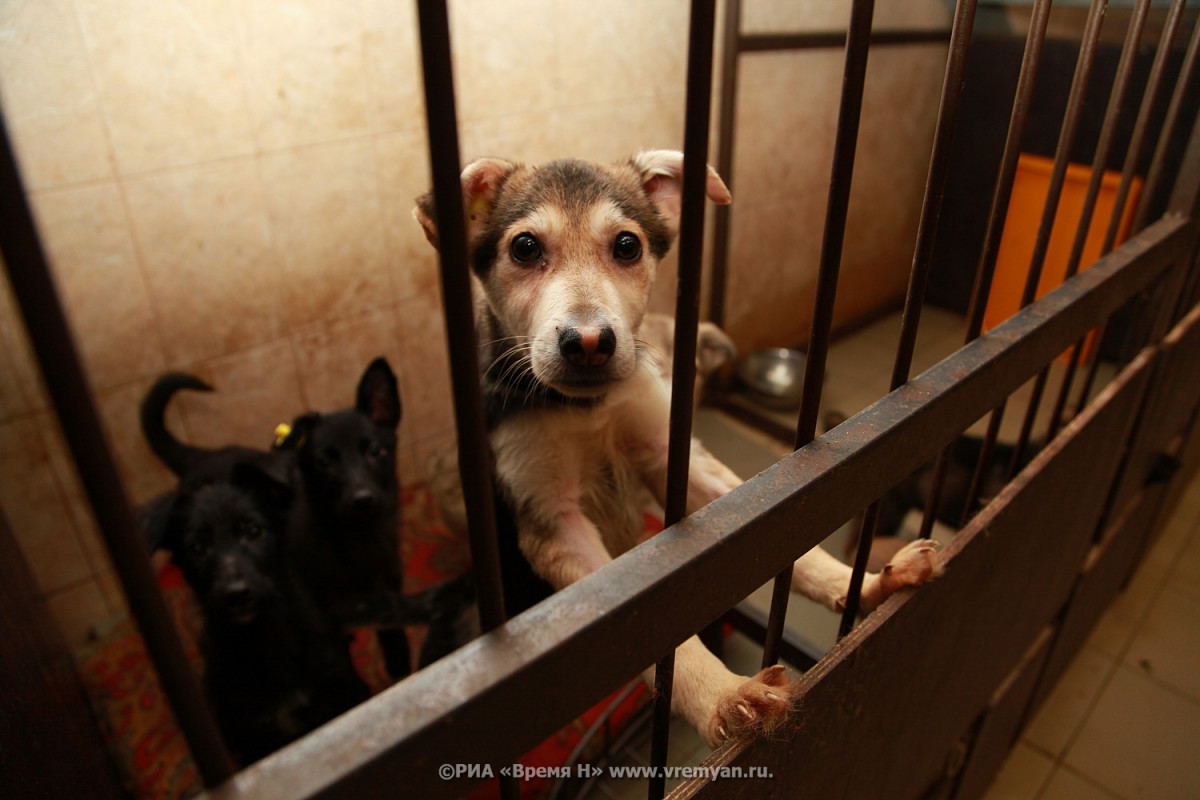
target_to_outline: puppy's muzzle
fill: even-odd
[[[616,350],[616,336],[611,325],[586,324],[562,328],[559,334],[558,345],[560,354],[568,364],[576,368],[600,367],[605,365]]]

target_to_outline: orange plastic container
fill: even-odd
[[[1048,191],[1053,160],[1023,153],[1019,161],[998,255],[992,287],[984,317],[984,329],[988,330],[1010,317],[1019,310]],[[1036,294],[1039,298],[1064,282],[1071,249],[1079,222],[1091,168],[1069,163]],[[1082,270],[1097,260],[1112,213],[1120,180],[1120,173],[1107,170],[1103,175],[1079,266]],[[1116,239],[1117,245],[1127,238],[1142,186],[1142,179],[1135,177],[1131,183]],[[1088,355],[1095,334],[1088,336],[1083,355]]]

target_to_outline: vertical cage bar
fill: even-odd
[[[1066,266],[1064,280],[1077,274],[1095,210],[1095,206],[1111,150],[1116,126],[1124,109],[1125,97],[1132,73],[1135,57],[1149,9],[1150,0],[1139,0],[1130,20],[1095,153],[1078,224]],[[1057,432],[1084,345],[1089,337],[1086,336],[1072,347],[1059,392],[1051,414],[1047,439],[1052,439]]]
[[[1021,143],[1027,121],[1046,32],[1052,0],[1035,0],[1030,16],[1027,35],[1005,143],[995,185],[982,249],[969,304],[964,343],[969,343],[981,335],[983,318],[991,288],[999,248],[1017,169]],[[932,528],[953,446],[953,441],[943,451],[936,461],[930,493],[922,523],[921,536],[928,536]],[[985,456],[989,458],[1000,425],[994,412],[972,483],[976,492]],[[973,504],[974,491],[969,491],[966,505],[967,513]],[[1003,404],[998,411],[1002,414]]]
[[[482,629],[486,632],[501,626],[506,620],[496,532],[494,493],[478,363],[478,347],[472,307],[462,189],[449,24],[446,0],[419,0],[417,7],[425,104],[439,245],[438,249],[458,441],[458,459],[468,522],[468,537]],[[520,784],[516,778],[498,775],[499,791],[504,800],[520,800]]]
[[[862,106],[875,0],[854,0],[846,42],[846,53],[831,176],[813,314],[804,374],[802,400],[796,427],[795,448],[799,449],[814,440],[821,397],[843,247]],[[784,625],[792,574],[790,566],[775,577],[764,645],[762,664],[769,667],[776,662]],[[852,580],[851,595],[857,591]]]
[[[961,100],[966,61],[970,45],[976,9],[976,0],[959,0],[955,11],[933,143],[909,281],[889,391],[895,390],[909,379],[922,310],[931,268],[933,251],[950,163],[951,149]],[[878,521],[878,501],[870,506],[862,517],[853,572],[864,576]],[[851,630],[857,617],[860,598],[856,590],[848,594],[838,634],[842,637]]]
[[[719,125],[716,161],[716,168],[729,189],[733,192],[733,157],[736,133],[736,114],[740,56],[741,0],[726,0],[722,41]],[[719,205],[714,212],[712,250],[709,292],[708,319],[719,327],[724,324],[727,279],[729,255],[729,239],[732,222],[732,205]]]
[[[1072,149],[1075,143],[1084,98],[1090,77],[1107,0],[1093,0],[1086,23],[1058,142],[1046,197],[1023,292],[1019,308],[1025,307],[1035,301],[1057,214]],[[1014,475],[1023,457],[1048,379],[1050,368],[1048,364],[1038,373],[1025,413],[1008,471],[1009,479]]]
[[[140,529],[122,483],[83,371],[20,178],[19,171],[7,131],[0,114],[0,220],[0,251],[44,380],[92,510],[171,709],[207,788],[216,786],[234,774],[235,767],[225,747],[200,682],[185,653],[157,582]]]
[[[704,234],[708,144],[711,107],[715,0],[692,0],[690,12],[684,142],[684,156],[673,356],[666,496],[664,523],[669,527],[686,516],[690,460],[693,402]],[[669,744],[669,725],[675,655],[673,650],[656,664],[651,755],[651,766],[658,768],[649,781],[648,798],[658,800],[665,794],[665,775],[661,769],[666,763]]]
[[[1168,57],[1180,24],[1185,0],[1173,0],[1160,39],[1126,154],[1121,177],[1101,252],[1106,255],[1113,248],[1136,165],[1143,147],[1152,111],[1162,86]],[[1097,332],[1097,346],[1091,353],[1088,372],[1081,393],[1081,405],[1090,394],[1098,373],[1101,347],[1108,329],[1107,323]]]
[[[495,629],[506,621],[496,541],[496,526],[487,434],[485,429],[476,337],[471,298],[461,180],[448,13],[444,0],[422,0],[417,4],[427,122],[439,244],[438,248],[458,437],[459,466],[466,506],[473,574],[477,591],[483,630]]]
[[[1133,233],[1139,231],[1146,225],[1151,202],[1160,184],[1169,144],[1177,127],[1187,91],[1194,73],[1200,42],[1200,19],[1193,26],[1192,34],[1182,63],[1169,106],[1162,125],[1132,226]]]

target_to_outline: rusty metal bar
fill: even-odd
[[[849,31],[845,39],[846,53],[830,184],[812,320],[803,381],[803,395],[796,428],[795,447],[799,449],[814,440],[822,392],[843,247],[862,104],[875,0],[853,0]],[[791,583],[791,565],[774,580],[762,664],[771,666],[778,660],[778,645],[782,635]],[[851,584],[851,596],[861,588],[861,575],[857,587]]]
[[[1161,128],[1132,226],[1134,232],[1139,231],[1145,226],[1151,201],[1157,190],[1162,178],[1169,143],[1177,127],[1188,87],[1194,74],[1197,60],[1197,54],[1200,49],[1200,21],[1194,24],[1191,37],[1176,82],[1171,100]]]
[[[969,343],[980,336],[987,304],[1019,159],[1021,144],[1029,112],[1049,16],[1051,0],[1036,0],[1030,14],[1029,27],[1005,143],[993,196],[982,250],[968,309],[965,342]],[[993,418],[967,496],[965,507],[968,511],[974,504],[982,477],[985,456],[990,457],[1003,412],[1003,403],[997,403],[992,412]],[[948,451],[938,459],[925,516],[922,523],[922,532],[931,530],[933,520],[930,515],[938,508],[947,465],[951,459]]]
[[[445,0],[422,0],[417,5],[431,165],[438,230],[440,271],[445,310],[446,333],[451,359],[450,367],[455,403],[459,466],[467,512],[472,565],[483,628],[489,631],[503,624],[506,618],[496,542],[496,524],[488,440],[484,420],[477,347],[468,268],[466,231],[463,207],[449,24]]]
[[[1066,266],[1064,280],[1078,273],[1084,247],[1089,233],[1096,203],[1110,153],[1117,124],[1124,109],[1125,98],[1151,0],[1138,0],[1130,20],[1098,141],[1075,235]],[[1051,414],[1047,439],[1052,439],[1057,432],[1073,382],[1086,337],[1072,347],[1060,390]]]
[[[745,52],[769,52],[789,50],[841,48],[846,45],[848,34],[840,31],[806,33],[777,33],[745,34],[740,37],[740,51]],[[869,46],[886,46],[945,43],[950,37],[949,31],[942,29],[913,29],[905,30],[875,31],[870,36]]]
[[[739,76],[739,43],[741,20],[741,0],[726,0],[722,40],[720,98],[718,114],[718,142],[716,158],[716,169],[732,193],[734,189],[733,176],[733,161],[736,132],[737,95]],[[717,206],[714,212],[708,310],[708,319],[719,327],[724,324],[730,241],[730,232],[732,224],[731,204]]]
[[[664,523],[669,527],[686,516],[690,459],[694,387],[704,236],[708,140],[711,108],[713,55],[715,22],[715,0],[692,0],[690,13],[686,88],[683,177],[679,245],[679,264],[676,299],[667,477]],[[651,748],[651,766],[665,767],[669,742],[670,715],[675,653],[673,649],[656,664],[654,708]],[[665,773],[660,769],[649,779],[648,798],[658,800],[665,794]]]
[[[976,10],[976,0],[960,0],[956,7],[933,144],[910,276],[889,391],[893,391],[908,381],[932,262],[932,256],[950,162],[951,149],[961,100],[966,61],[970,45]],[[865,575],[878,521],[878,501],[869,506],[862,517],[854,566],[855,574]],[[844,637],[851,629],[857,617],[859,602],[859,591],[850,591],[838,632]]]
[[[1182,17],[1185,0],[1174,0],[1168,14],[1160,39],[1126,154],[1121,177],[1101,251],[1106,254],[1113,248],[1119,229],[1134,172],[1144,144],[1152,111],[1162,85],[1167,60]],[[1098,372],[1101,348],[1097,346],[1091,354],[1088,373],[1081,393],[1081,399],[1089,396]],[[1097,335],[1097,344],[1102,344],[1107,328],[1104,324]]]
[[[1075,71],[1065,111],[1042,214],[1020,304],[1022,308],[1034,302],[1043,271],[1072,149],[1075,141],[1085,93],[1089,81],[1107,0],[1092,0],[1081,43]],[[1033,426],[1048,379],[1050,365],[1046,365],[1036,378],[1017,439],[1008,472],[1009,479],[1016,473],[1030,438]]]
[[[206,786],[216,786],[235,772],[235,766],[225,747],[200,682],[185,653],[158,584],[140,528],[121,480],[98,414],[29,207],[8,133],[0,114],[0,251],[47,389],[98,526],[171,709]]]
[[[355,798],[397,790],[428,800],[463,796],[470,788],[468,780],[442,780],[438,765],[459,761],[504,765],[642,670],[646,662],[711,621],[844,523],[847,508],[860,507],[935,456],[938,449],[1027,380],[1039,367],[1165,273],[1191,242],[1192,223],[1167,216],[1080,275],[837,428],[697,512],[519,616],[247,770],[210,796],[224,800]],[[645,624],[646,609],[673,609]],[[569,676],[570,680],[547,680],[546,675]],[[796,518],[807,521],[797,532]]]

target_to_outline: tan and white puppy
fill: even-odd
[[[642,530],[639,496],[646,488],[665,503],[670,388],[638,339],[656,269],[678,232],[683,156],[677,151],[654,150],[613,166],[567,159],[533,167],[490,158],[471,162],[461,174],[471,266],[475,281],[485,400],[498,487],[515,515],[519,549],[536,574],[558,590],[596,570],[638,543]],[[770,668],[751,678],[735,675],[694,636],[678,648],[672,705],[715,747],[731,736],[766,732],[785,719],[792,685],[782,668]],[[861,606],[868,612],[901,586],[921,584],[940,569],[930,544],[921,543],[902,551],[882,573],[866,577]],[[817,547],[794,563],[793,589],[833,609],[843,605],[851,570]],[[687,509],[690,513],[741,484],[739,478],[693,440]],[[438,242],[431,194],[418,199],[415,215],[433,245]],[[716,203],[732,200],[721,178],[709,168],[705,193]]]

